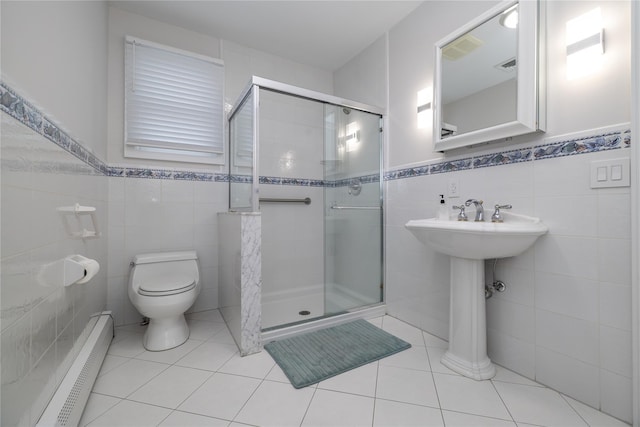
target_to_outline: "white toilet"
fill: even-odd
[[[129,281],[128,292],[130,300],[141,314],[149,318],[149,324],[143,338],[143,346],[150,351],[160,351],[169,349],[179,346],[189,338],[189,329],[183,314],[193,305],[200,291],[201,286],[196,251],[190,251],[173,252],[141,254],[134,257]]]

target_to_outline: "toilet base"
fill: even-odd
[[[189,337],[189,329],[183,314],[174,317],[150,319],[149,324],[143,338],[143,345],[146,350],[151,351],[162,351],[177,347],[185,342]]]

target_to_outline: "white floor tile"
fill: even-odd
[[[446,353],[446,349],[434,347],[427,347],[427,351],[432,372],[436,373],[440,373],[454,375],[459,375],[441,363],[442,356]]]
[[[371,426],[373,421],[374,399],[372,398],[318,389],[313,397],[312,401],[302,423],[302,426]]]
[[[425,346],[423,335],[421,330],[415,327],[390,316],[384,316],[382,325],[382,329],[389,333],[390,333],[403,340],[408,342],[413,345],[420,346]]]
[[[81,425],[136,426],[154,425],[171,426],[263,426],[267,425],[398,426],[514,426],[514,419],[518,427],[587,425],[594,426],[625,426],[623,423],[502,367],[497,366],[497,374],[492,381],[475,382],[454,373],[439,362],[447,347],[446,342],[389,316],[373,319],[372,323],[411,343],[411,349],[299,390],[294,389],[281,369],[266,352],[242,358],[238,354],[237,347],[217,310],[187,315],[194,336],[181,347],[163,352],[146,352],[142,346],[143,327],[132,325],[118,329],[104,362],[82,418]]]
[[[535,387],[508,383],[494,382],[495,387],[508,408],[513,418],[516,422],[520,422],[541,425],[568,426],[586,426],[586,424],[567,402],[556,392],[547,388]]]
[[[374,427],[421,426],[444,426],[443,420],[440,409],[433,408],[422,406],[384,400],[376,398],[373,425]]]
[[[106,427],[123,426],[133,426],[137,427],[156,426],[170,414],[171,410],[150,405],[124,400],[112,408],[89,424],[90,427],[95,427],[102,426]]]
[[[121,401],[121,399],[109,396],[93,393],[91,393],[84,409],[79,425],[83,427],[101,415]]]
[[[448,349],[448,343],[447,341],[426,332],[423,332],[423,338],[426,346],[429,347],[435,347],[444,349]]]
[[[226,328],[225,323],[207,321],[201,320],[191,319],[187,321],[189,328],[190,332],[189,339],[200,340],[207,340],[215,335],[222,330]]]
[[[187,320],[193,319],[196,320],[200,320],[211,321],[215,322],[224,323],[224,319],[218,310],[208,310],[204,311],[191,313],[186,314],[185,316]]]
[[[235,421],[252,425],[267,426],[299,426],[305,414],[315,390],[311,388],[294,389],[292,386],[278,382],[264,381],[258,388],[245,405],[235,419]]]
[[[103,375],[107,373],[113,369],[125,363],[131,359],[127,357],[116,356],[107,354],[104,359],[100,370],[98,375]]]
[[[378,363],[373,362],[346,372],[323,381],[318,384],[319,389],[331,390],[336,391],[372,397],[375,397],[378,367]]]
[[[427,351],[425,347],[416,345],[393,355],[382,359],[379,362],[381,366],[391,366],[409,369],[413,369],[426,371],[430,371],[430,366]]]
[[[212,342],[205,342],[185,356],[176,362],[176,365],[198,369],[201,369],[211,371],[216,371],[228,361],[237,351],[236,347],[231,345]]]
[[[160,373],[169,367],[169,365],[132,359],[127,362],[115,368],[106,374],[98,377],[92,390],[97,393],[104,394],[116,397],[124,398],[145,384]]]
[[[221,427],[229,425],[229,421],[215,418],[178,411],[174,411],[158,426],[165,427]]]
[[[206,341],[213,342],[215,342],[232,345],[237,347],[237,345],[233,337],[227,327],[218,332]]]
[[[435,407],[439,407],[436,391],[431,373],[387,366],[379,366],[376,397],[384,399]]]
[[[205,371],[177,366],[171,366],[130,395],[127,399],[131,400],[151,404],[168,408],[175,409],[210,377],[212,373]]]
[[[490,381],[478,381],[460,376],[441,374],[434,374],[434,380],[440,403],[442,409],[471,414],[502,419],[511,420],[511,417],[508,412],[498,394]]]
[[[492,381],[495,381],[527,385],[533,386],[544,387],[540,384],[536,383],[536,382],[505,368],[496,365],[496,374]]]
[[[169,364],[173,364],[197,347],[203,344],[203,341],[189,339],[186,342],[179,346],[165,351],[146,351],[134,357],[137,359],[145,360]]]
[[[516,423],[507,420],[492,418],[469,414],[462,413],[443,410],[442,413],[447,427],[516,427]]]
[[[228,420],[233,420],[238,413],[259,385],[261,381],[256,379],[226,374],[216,373],[211,377],[183,403],[178,408],[179,410]]]
[[[115,337],[108,350],[108,354],[116,356],[127,357],[134,357],[146,351],[144,348],[142,343],[143,335],[138,333],[133,333],[121,330],[118,330]]]
[[[283,382],[289,384],[290,384],[290,380],[287,377],[284,372],[279,366],[280,365],[275,364],[275,365],[268,374],[265,379],[270,381]],[[316,387],[314,386],[310,386],[314,388]]]
[[[218,371],[224,373],[247,376],[261,379],[265,378],[275,365],[273,358],[265,351],[262,352],[242,357],[239,353],[234,354]]]

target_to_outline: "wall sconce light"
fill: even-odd
[[[431,118],[429,114],[431,109],[432,93],[432,88],[426,88],[417,92],[417,125],[418,129],[422,129],[428,127]]]
[[[566,32],[567,78],[570,80],[578,78],[594,73],[602,67],[604,48],[604,31],[602,21],[601,11],[599,7],[587,13],[571,20],[566,23]]]
[[[352,122],[347,124],[346,128],[345,143],[347,152],[351,152],[356,150],[359,148],[360,138],[360,133],[359,124],[356,122]]]

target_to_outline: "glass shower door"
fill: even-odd
[[[344,312],[383,301],[382,226],[381,147],[382,140],[380,115],[327,104],[325,108],[325,245],[325,313],[329,315]]]
[[[258,90],[254,85],[248,92],[236,110],[232,113],[229,124],[229,138],[230,142],[229,157],[229,206],[231,211],[257,211],[257,195],[254,189],[253,182],[257,182],[257,168],[255,163],[257,158],[257,120]]]

